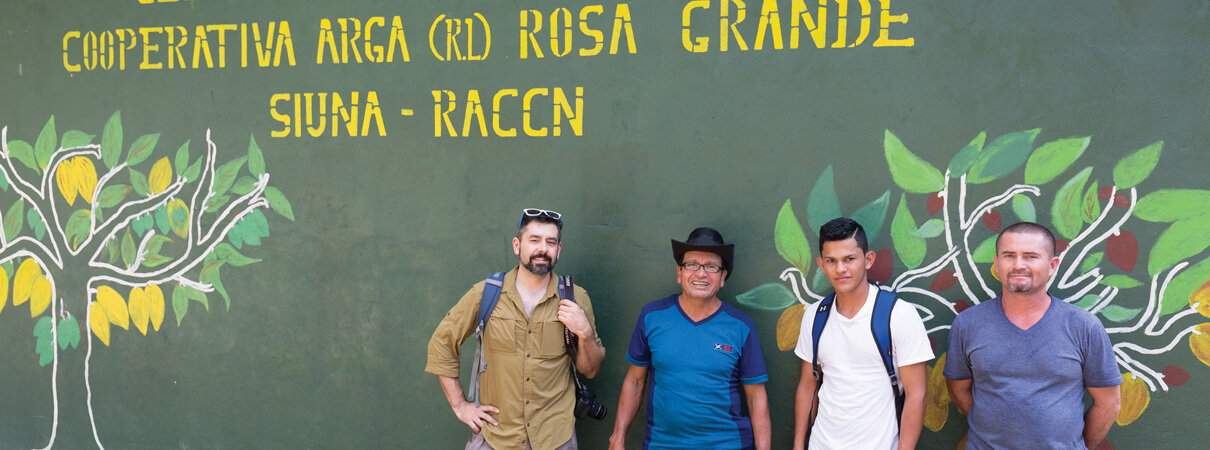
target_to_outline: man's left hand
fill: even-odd
[[[582,308],[577,303],[564,299],[559,302],[558,316],[558,320],[564,324],[569,331],[583,339],[593,339],[593,331]]]

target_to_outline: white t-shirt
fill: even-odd
[[[895,405],[887,374],[871,331],[871,318],[878,289],[871,287],[867,300],[858,313],[851,319],[845,317],[833,308],[820,338],[819,358],[825,379],[820,389],[818,414],[811,432],[809,447],[815,449],[895,449],[898,444],[898,424],[896,420]],[[913,304],[900,300],[896,303],[891,315],[892,345],[896,368],[934,359],[934,355],[925,328]],[[806,306],[795,354],[808,363],[813,362],[812,333],[817,303]]]

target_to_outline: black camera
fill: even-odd
[[[574,416],[578,419],[582,419],[586,417],[590,417],[597,420],[603,420],[606,416],[608,411],[606,406],[595,399],[595,395],[586,388],[576,388],[576,402],[574,410]]]

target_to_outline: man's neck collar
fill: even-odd
[[[717,295],[705,299],[692,297],[683,292],[678,297],[678,302],[682,310],[688,315],[695,320],[700,320],[712,314],[721,307],[722,301]]]
[[[1027,310],[1038,308],[1045,308],[1049,306],[1052,298],[1050,294],[1046,291],[1039,292],[1030,294],[1002,293],[1001,298],[1001,302],[1004,308],[1008,309]]]

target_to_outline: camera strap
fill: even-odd
[[[578,337],[565,328],[565,345],[571,358],[571,370],[574,382],[579,390],[585,388],[578,377],[576,364],[578,341]],[[573,277],[569,275],[558,277],[558,291],[560,299],[566,299],[575,303]]]

